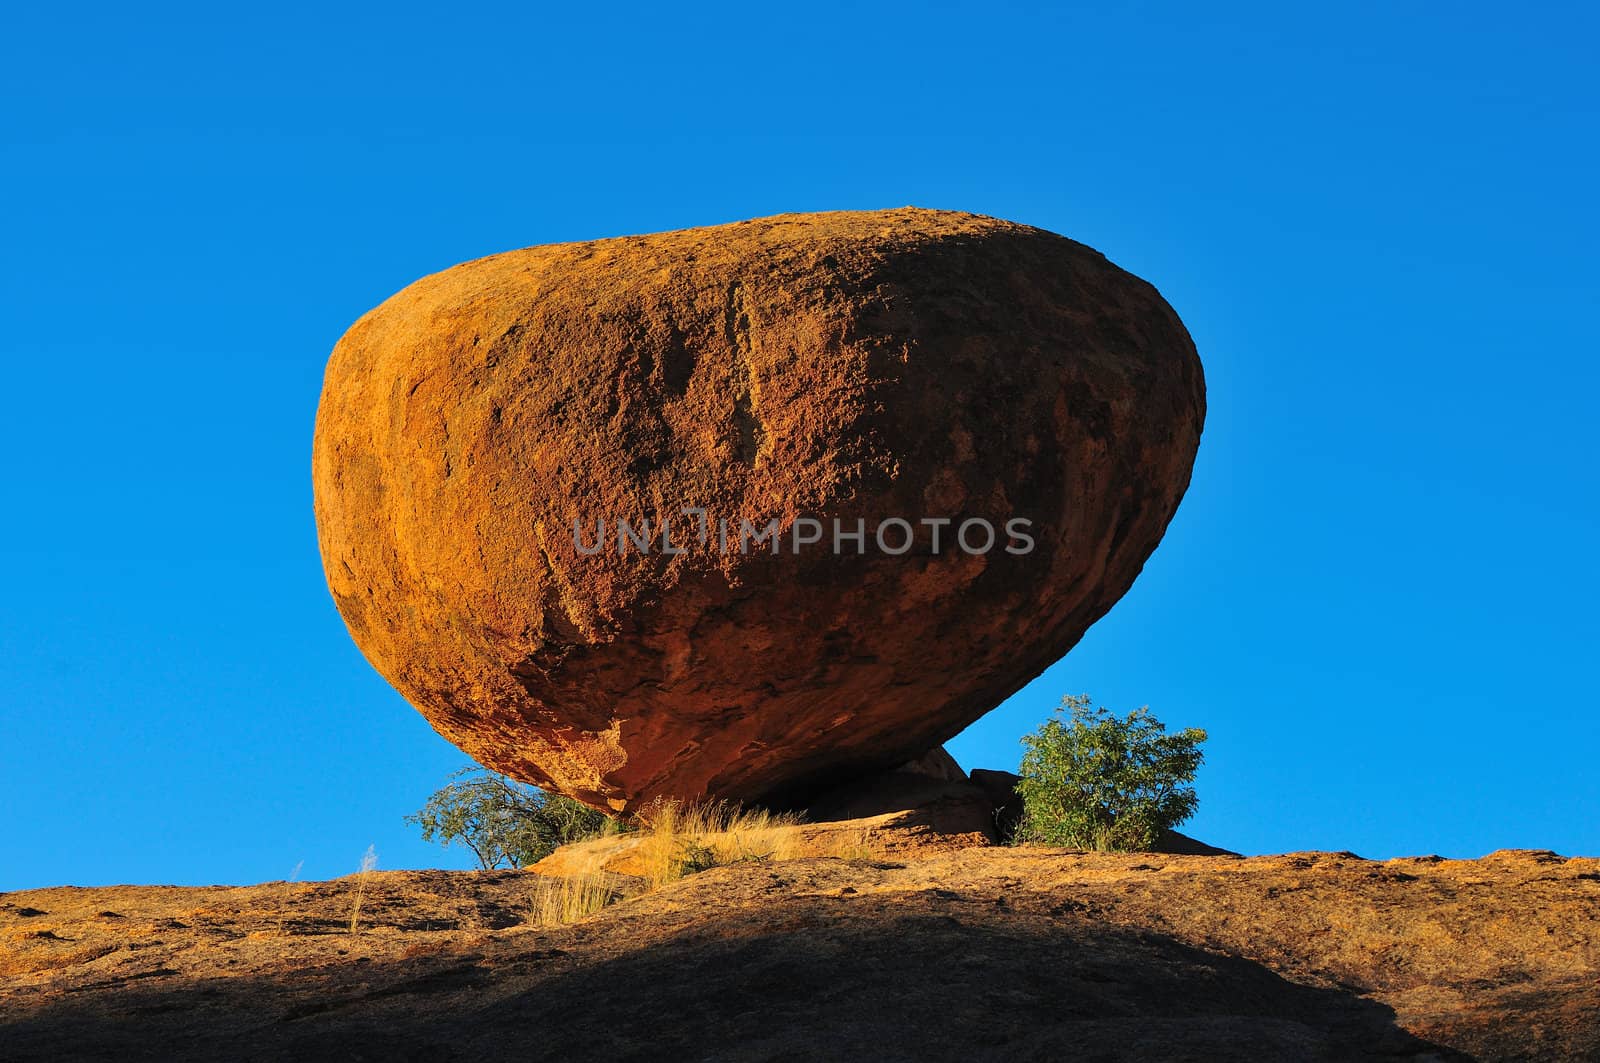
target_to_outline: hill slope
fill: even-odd
[[[1257,858],[1069,853],[1055,850],[974,847],[884,860],[815,858],[720,867],[613,906],[581,924],[544,930],[526,925],[532,878],[519,872],[375,872],[368,877],[358,933],[349,930],[356,880],[230,888],[60,888],[0,895],[0,1059],[482,1060],[505,1059],[1194,1059],[1600,1059],[1600,861],[1513,850],[1466,862],[1431,858],[1370,862],[1345,854],[1309,853]]]

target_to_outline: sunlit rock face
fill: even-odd
[[[1045,231],[978,215],[911,209],[786,215],[723,226],[518,250],[463,264],[415,282],[360,319],[334,348],[318,413],[313,460],[316,516],[327,577],[338,607],[365,656],[442,734],[483,764],[599,806],[622,811],[656,796],[781,800],[919,756],[977,719],[1065,653],[1127,590],[1162,536],[1188,483],[1205,413],[1202,368],[1184,326],[1154,288],[1082,245]]]

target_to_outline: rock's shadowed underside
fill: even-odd
[[[779,800],[917,757],[971,723],[1063,655],[1127,590],[1163,534],[1187,485],[1205,413],[1202,369],[1186,330],[1155,289],[1088,248],[1048,232],[983,216],[911,209],[792,215],[680,232],[531,248],[469,262],[416,282],[358,320],[332,352],[317,420],[314,465],[317,522],[327,577],[341,613],[366,657],[449,739],[488,767],[617,811],[659,795]],[[659,528],[666,517],[682,554],[616,548],[616,521]],[[894,516],[919,529],[909,553],[880,552],[872,530]],[[968,553],[952,542],[954,527],[979,517],[999,533],[988,552]],[[867,553],[831,551],[833,521],[865,521]],[[777,519],[783,544],[739,550],[740,521],[758,530]],[[1008,554],[1007,520],[1031,520],[1032,552]],[[796,519],[819,519],[825,541],[792,551]],[[603,520],[610,542],[593,556],[575,546],[575,520],[589,545]],[[711,533],[703,547],[687,506],[705,510]],[[935,553],[929,520],[950,519]],[[719,545],[718,521],[734,530],[728,550]]]

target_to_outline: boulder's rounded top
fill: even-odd
[[[1102,253],[1048,230],[981,214],[908,206],[888,209],[787,213],[707,226],[528,246],[470,260],[419,279],[379,306],[379,310],[410,302],[450,299],[496,275],[522,270],[553,276],[572,270],[598,279],[635,270],[693,264],[700,269],[815,267],[831,253],[847,247],[858,257],[877,262],[917,248],[952,241],[1012,238],[1049,242],[1060,253],[1105,263]]]

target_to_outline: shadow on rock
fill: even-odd
[[[555,932],[490,935],[468,946],[400,960],[329,965],[302,972],[167,983],[149,978],[76,1003],[71,995],[0,1017],[0,1059],[339,1060],[990,1060],[1459,1060],[1469,1058],[1405,1033],[1388,1007],[1346,990],[1296,985],[1255,962],[1199,950],[1165,935],[1092,923],[1066,902],[1051,910],[1047,929],[1019,928],[1003,903],[925,893],[919,900],[846,891],[836,896],[777,897],[754,920],[746,913],[703,919],[665,936],[633,931],[625,918]]]

